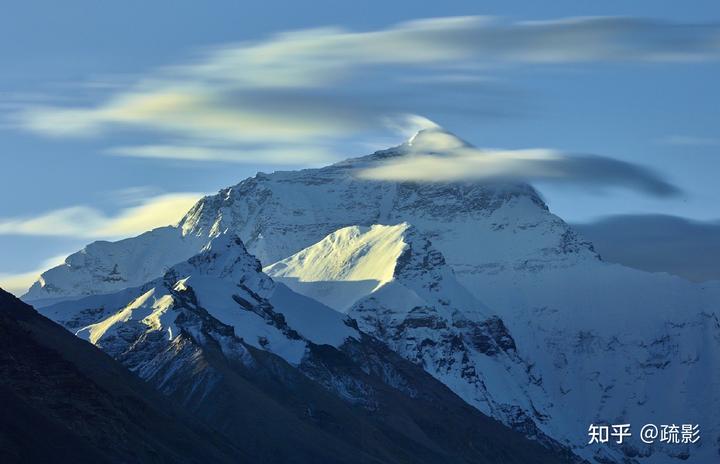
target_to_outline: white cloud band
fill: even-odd
[[[202,195],[198,193],[172,193],[146,199],[139,205],[128,207],[111,216],[106,215],[97,209],[84,206],[75,206],[56,210],[30,217],[8,218],[0,218],[0,235],[64,236],[92,238],[115,238],[135,235],[157,227],[176,223]]]
[[[547,149],[501,150],[482,150],[473,147],[451,134],[439,129],[430,129],[419,133],[417,137],[409,142],[407,155],[389,159],[380,165],[358,171],[358,177],[375,180],[432,182],[479,181],[536,182],[573,183],[603,187],[625,187],[657,196],[668,196],[678,194],[678,188],[647,168],[620,160],[594,155],[573,155]]]

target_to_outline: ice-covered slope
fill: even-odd
[[[213,196],[200,200],[180,223],[183,233],[191,235],[211,235],[220,229],[236,231],[253,254],[266,264],[273,263],[317,242],[327,235],[343,227],[354,225],[395,224],[407,221],[429,235],[457,272],[465,274],[491,271],[508,266],[518,267],[557,266],[580,259],[597,259],[590,244],[580,239],[562,220],[551,214],[535,190],[527,184],[439,183],[388,182],[366,180],[357,176],[363,169],[396,157],[414,153],[415,146],[432,147],[426,140],[435,140],[434,134],[430,131],[420,133],[403,145],[360,158],[352,159],[319,169],[259,174]]]
[[[649,274],[596,260],[581,260],[569,267],[491,273],[481,278],[465,279],[491,308],[498,308],[510,329],[508,333],[499,318],[489,325],[491,311],[478,302],[458,283],[440,255],[406,223],[395,226],[349,227],[336,231],[310,247],[265,268],[269,275],[356,318],[362,329],[378,337],[406,358],[419,364],[470,403],[512,425],[531,417],[542,431],[577,447],[586,456],[622,460],[623,452],[609,448],[583,448],[585,437],[577,435],[591,423],[613,423],[623,419],[643,424],[653,421],[699,423],[710,437],[717,436],[718,420],[705,409],[720,410],[720,401],[715,393],[719,387],[720,333],[717,316],[720,294],[715,287],[702,287],[669,275]],[[625,455],[645,457],[652,463],[689,455],[699,463],[715,452],[714,446],[647,446],[636,440],[624,446]],[[488,351],[487,340],[497,341]],[[526,366],[520,376],[515,367]]]
[[[370,227],[358,226],[347,227],[334,232],[315,244],[287,258],[263,268],[274,280],[285,282],[292,288],[301,288],[303,294],[310,296],[342,312],[346,312],[358,299],[379,289],[394,280],[394,272],[397,261],[407,248],[406,235],[414,234],[407,223],[394,226],[374,225]]]
[[[240,240],[231,233],[216,237],[201,253],[167,271],[164,276],[137,288],[65,302],[44,308],[43,312],[113,356],[152,385],[210,423],[259,462],[428,463],[485,463],[501,456],[504,462],[569,462],[574,458],[552,440],[543,448],[466,405],[446,387],[369,336],[362,334],[348,317],[291,290],[262,273],[257,260],[248,254]]]
[[[352,226],[338,230],[317,243],[264,269],[275,280],[285,283],[296,291],[315,298],[356,319],[361,329],[381,340],[402,356],[420,366],[447,385],[461,397],[482,411],[540,440],[545,439],[535,428],[535,422],[543,420],[546,397],[537,381],[527,374],[530,369],[517,355],[514,341],[500,318],[491,315],[489,310],[459,283],[444,258],[421,233],[407,223],[392,226],[376,225],[369,227]]]
[[[700,424],[705,440],[696,445],[645,445],[637,437],[623,448],[628,456],[647,457],[647,462],[672,462],[668,455],[699,463],[710,462],[717,456],[720,433],[720,420],[715,412],[720,411],[720,327],[720,288],[715,284],[700,285],[666,274],[653,274],[602,262],[581,262],[567,269],[548,269],[519,272],[508,271],[464,279],[466,284],[482,296],[487,304],[500,309],[517,343],[521,357],[534,366],[533,371],[543,379],[544,387],[556,405],[547,432],[556,438],[565,435],[570,441],[573,430],[587,429],[587,423],[613,423],[623,419],[634,424],[636,433],[644,423],[685,423]],[[588,456],[595,450],[585,449]]]
[[[91,243],[81,250],[68,256],[64,264],[44,272],[23,297],[25,301],[31,302],[37,306],[42,306],[66,299],[76,298],[88,295],[114,292],[123,288],[137,286],[163,274],[169,267],[196,254],[208,241],[189,235],[184,235],[175,227],[162,227],[142,234],[136,237],[115,242],[99,241]]]
[[[319,303],[292,291],[282,284],[277,284],[260,271],[260,263],[248,253],[239,238],[233,234],[223,234],[214,239],[197,255],[168,269],[163,276],[139,287],[124,290],[115,294],[94,296],[77,301],[62,302],[42,309],[43,314],[71,329],[78,335],[116,356],[125,351],[136,338],[146,332],[161,332],[171,341],[179,334],[178,318],[183,318],[183,311],[176,308],[177,300],[190,298],[183,293],[189,291],[196,304],[209,310],[211,316],[224,324],[234,327],[235,334],[251,345],[277,354],[292,364],[299,364],[309,342],[339,346],[349,337],[359,337],[359,333],[346,322],[346,317]]]
[[[46,272],[23,298],[29,301],[61,296],[66,298],[115,291],[159,277],[165,269],[196,253],[212,238],[227,230],[237,233],[251,252],[265,264],[273,263],[315,243],[334,231],[350,225],[395,224],[406,221],[427,232],[459,275],[492,272],[510,267],[562,266],[580,259],[597,259],[589,243],[582,241],[562,220],[551,214],[535,190],[524,184],[438,183],[382,182],[358,178],[359,171],[395,157],[411,154],[420,147],[424,150],[436,150],[437,130],[421,132],[400,146],[322,168],[258,174],[218,193],[201,199],[180,222],[178,228],[164,228],[134,238],[112,243],[98,242],[71,256],[66,263]],[[443,133],[443,137],[453,139],[452,135]]]

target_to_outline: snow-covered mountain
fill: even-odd
[[[203,322],[202,318],[190,317],[186,306],[208,308],[211,316],[224,324],[234,327],[234,334],[250,345],[276,354],[291,364],[298,366],[310,343],[339,347],[349,337],[361,338],[359,334],[341,314],[313,300],[292,291],[282,284],[277,284],[261,271],[259,262],[248,253],[240,239],[234,234],[224,234],[215,238],[198,254],[166,271],[162,277],[139,286],[108,295],[93,296],[77,301],[68,301],[42,308],[41,312],[116,357],[122,356],[136,341],[147,333],[163,333],[166,340],[172,340],[182,331],[197,332],[200,328],[189,325],[190,319],[197,323]],[[135,370],[153,369],[151,365],[134,366]]]
[[[190,235],[184,235],[175,227],[161,227],[132,238],[114,242],[96,241],[66,258],[65,263],[44,272],[23,297],[25,301],[31,302],[37,307],[68,299],[76,298],[88,295],[110,293],[121,289],[140,285],[163,274],[169,267],[196,254],[209,241]]]
[[[647,446],[630,443],[621,450],[585,448],[570,434],[585,430],[589,424],[635,419],[641,425],[651,421],[678,422],[677,416],[701,425],[711,437],[718,425],[703,407],[719,408],[715,389],[720,386],[716,366],[720,352],[720,330],[716,313],[694,310],[684,314],[677,302],[684,301],[690,308],[713,308],[719,301],[717,289],[699,287],[672,276],[648,274],[595,260],[572,266],[573,277],[563,267],[514,276],[520,282],[509,284],[500,277],[491,278],[478,292],[499,309],[511,328],[459,284],[440,253],[410,225],[402,224],[394,226],[348,227],[336,231],[310,247],[265,268],[270,276],[357,319],[361,329],[379,338],[402,356],[420,365],[471,404],[530,435],[536,423],[541,431],[577,447],[577,452],[588,458],[621,460],[624,454],[637,458],[648,457],[649,462],[662,462],[664,458]],[[663,451],[684,459],[689,453],[689,446],[666,447]],[[716,451],[711,446],[695,451],[696,462],[704,462]],[[550,308],[521,300],[531,291],[540,301],[553,303]],[[564,285],[573,285],[557,292]]]
[[[360,328],[382,341],[403,357],[417,364],[448,386],[468,403],[539,440],[545,439],[536,429],[535,421],[543,421],[547,397],[538,381],[530,375],[531,366],[518,357],[514,340],[502,321],[458,282],[443,256],[413,227],[405,222],[395,226],[347,227],[332,233],[318,243],[263,269],[275,280],[282,282],[297,291],[325,303],[357,320]]]
[[[518,345],[520,354],[542,381],[555,406],[545,432],[556,438],[565,435],[570,442],[574,430],[588,429],[586,423],[616,423],[621,420],[633,424],[635,433],[646,423],[669,424],[700,424],[704,440],[696,445],[645,445],[636,434],[633,441],[623,446],[624,455],[639,459],[647,456],[647,462],[673,462],[672,457],[703,463],[714,460],[719,452],[720,421],[716,412],[720,410],[720,371],[717,367],[720,360],[720,286],[716,284],[696,284],[668,274],[653,274],[602,262],[582,261],[566,269],[554,268],[525,272],[509,271],[464,279],[467,286],[485,297],[484,302],[500,311]]]
[[[516,355],[528,368],[527,376],[538,389],[517,386],[530,396],[516,395],[517,405],[549,436],[577,447],[586,456],[619,461],[625,457],[647,462],[677,462],[671,455],[701,463],[717,455],[720,432],[720,407],[718,361],[720,354],[720,284],[696,284],[666,275],[646,273],[603,262],[589,243],[549,210],[536,191],[526,184],[492,183],[425,183],[374,181],[358,177],[360,170],[412,153],[418,146],[441,152],[443,144],[432,144],[439,131],[423,131],[403,145],[322,168],[257,175],[199,201],[176,227],[120,242],[93,246],[69,258],[65,265],[46,272],[25,298],[33,300],[115,291],[160,277],[166,269],[196,253],[213,238],[227,230],[236,233],[264,265],[280,262],[306,249],[321,250],[330,243],[317,244],[337,231],[339,241],[353,227],[371,243],[372,235],[361,227],[410,223],[442,256],[461,286],[490,309],[486,314],[499,316],[514,341]],[[364,266],[354,266],[353,276],[329,268],[326,275],[309,260],[303,276],[318,274],[308,293],[335,308],[357,312],[355,297],[365,302],[394,288],[412,285],[388,285],[396,247],[376,254]],[[638,439],[639,427],[645,423],[700,423],[703,439],[696,445],[643,445]],[[622,420],[633,423],[635,435],[621,451],[603,446],[585,447],[589,423],[611,423]],[[163,253],[164,234],[172,234],[177,253]],[[343,281],[341,294],[319,279]],[[151,265],[134,267],[124,263],[143,263],[144,256]],[[514,383],[516,376],[500,372],[500,376]],[[543,411],[528,411],[529,401]],[[418,337],[414,329],[401,337]],[[282,277],[281,270],[273,265],[272,272]],[[444,142],[453,136],[441,131]],[[109,278],[119,272],[123,279]]]
[[[153,386],[220,430],[236,445],[254,455],[257,462],[458,462],[486,462],[500,454],[505,462],[526,462],[531,457],[539,462],[571,462],[572,456],[551,440],[544,448],[471,408],[423,370],[401,358],[373,338],[361,333],[350,318],[271,280],[234,234],[223,234],[213,239],[199,254],[169,269],[162,277],[135,288],[63,302],[43,308],[42,312],[113,356]]]
[[[376,182],[359,178],[359,171],[395,157],[411,154],[416,147],[432,147],[438,130],[424,130],[400,146],[322,168],[258,174],[218,193],[201,199],[182,219],[177,227],[161,228],[131,239],[114,242],[96,242],[69,257],[64,264],[45,272],[22,299],[42,304],[44,299],[68,298],[117,290],[159,277],[169,267],[195,254],[214,237],[227,230],[237,233],[252,254],[266,264],[273,263],[307,247],[340,228],[353,225],[394,224],[406,221],[428,234],[459,275],[493,271],[504,266],[560,266],[579,257],[597,259],[590,244],[579,239],[569,226],[548,211],[540,197],[530,185],[518,184]],[[484,246],[465,246],[474,243]]]

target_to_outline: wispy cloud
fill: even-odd
[[[318,147],[306,147],[300,146],[264,148],[228,148],[177,144],[175,145],[153,145],[123,146],[110,148],[106,152],[110,155],[141,158],[170,159],[186,161],[211,161],[248,164],[280,164],[284,165],[293,164],[305,165],[314,164],[325,164],[336,159],[328,150]]]
[[[32,271],[17,273],[0,273],[0,288],[1,288],[19,297],[26,292],[31,285],[35,282],[42,272],[59,265],[63,264],[69,253],[52,257],[42,262],[38,268]]]
[[[504,67],[539,63],[550,65],[590,62],[649,62],[717,59],[720,51],[720,26],[713,24],[685,24],[633,18],[578,18],[537,22],[509,22],[493,18],[471,16],[431,19],[401,23],[380,30],[357,32],[336,28],[304,30],[279,34],[263,41],[226,45],[205,51],[196,61],[156,70],[124,90],[118,90],[105,101],[91,107],[31,106],[16,114],[15,123],[31,131],[53,136],[92,136],[117,127],[148,131],[163,137],[184,138],[189,146],[185,150],[169,149],[166,142],[149,147],[119,147],[112,151],[126,155],[194,160],[230,161],[249,144],[264,144],[272,150],[294,142],[309,147],[380,128],[387,115],[428,112],[438,108],[449,111],[483,111],[463,107],[465,99],[451,99],[446,95],[430,95],[422,90],[441,81],[446,85],[488,85],[487,75]],[[279,150],[296,163],[308,159],[305,153]],[[227,146],[223,151],[213,146],[220,141]],[[267,149],[255,155],[267,156]]]
[[[359,171],[357,175],[362,178],[378,180],[438,182],[473,180],[490,181],[567,183],[603,187],[624,187],[657,196],[670,196],[680,193],[678,188],[647,168],[620,160],[596,155],[578,154],[569,154],[547,149],[501,150],[475,148],[451,134],[437,128],[424,131],[410,142],[405,156],[393,158],[377,166]]]
[[[113,215],[107,215],[97,209],[85,206],[74,206],[51,211],[31,217],[0,218],[0,235],[67,236],[71,237],[102,238],[108,239],[136,235],[150,229],[176,223],[202,195],[198,193],[170,193],[146,199],[139,204],[125,208]]]

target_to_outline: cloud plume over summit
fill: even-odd
[[[501,150],[476,148],[440,128],[422,130],[407,146],[408,153],[404,156],[390,159],[381,164],[359,171],[358,177],[376,180],[429,182],[468,181],[548,182],[575,184],[594,187],[622,187],[659,197],[676,195],[681,192],[678,188],[650,169],[639,165],[603,156],[583,154],[570,154],[548,149]]]

